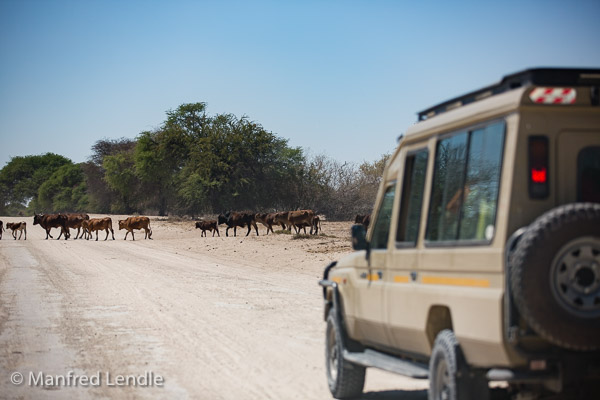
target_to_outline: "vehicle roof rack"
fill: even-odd
[[[521,87],[536,85],[555,86],[569,86],[600,85],[600,69],[570,68],[536,68],[529,69],[505,76],[500,82],[449,100],[429,108],[418,113],[418,121],[422,121],[456,108],[494,95],[502,93]]]

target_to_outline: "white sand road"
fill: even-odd
[[[116,240],[103,241],[105,234],[100,232],[99,240],[44,240],[45,232],[29,218],[0,217],[3,222],[27,221],[27,240],[13,240],[8,230],[0,241],[0,398],[34,399],[41,398],[258,399],[331,399],[326,383],[324,367],[324,328],[321,288],[317,284],[325,265],[349,251],[349,223],[323,223],[326,235],[315,239],[294,240],[285,234],[264,236],[265,228],[259,227],[260,237],[239,232],[237,237],[225,237],[225,229],[221,228],[221,237],[202,238],[191,222],[171,222],[152,217],[153,240],[143,240],[143,233],[137,233],[135,242],[123,240],[124,231],[115,230]],[[364,398],[425,400],[427,382],[408,379],[376,370],[368,370]],[[16,385],[10,382],[16,372],[22,375],[23,383]],[[129,379],[122,387],[116,379]],[[118,228],[117,217],[113,216],[113,227]],[[53,384],[43,385],[39,377]]]

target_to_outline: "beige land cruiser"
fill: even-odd
[[[326,267],[321,283],[325,300],[326,340],[326,375],[334,398],[358,397],[363,389],[366,367],[375,367],[413,377],[429,379],[429,400],[482,399],[490,398],[489,382],[508,382],[503,396],[519,399],[567,398],[600,399],[600,69],[531,69],[504,77],[499,83],[453,99],[419,113],[419,121],[406,132],[384,172],[367,236],[362,226],[353,226],[353,244],[356,252]]]

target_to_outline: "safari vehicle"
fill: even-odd
[[[575,398],[600,400],[600,69],[531,69],[506,76],[498,83],[442,103],[419,113],[418,123],[407,130],[385,169],[367,236],[362,226],[352,226],[354,253],[326,267],[321,283],[325,300],[326,340],[326,372],[330,390],[335,398],[352,398],[362,393],[366,367],[374,367],[417,378],[429,378],[429,400],[489,399],[491,381],[504,381],[502,395],[516,399]]]

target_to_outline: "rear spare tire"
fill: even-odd
[[[518,244],[511,262],[510,281],[515,303],[520,313],[533,330],[550,343],[569,349],[583,351],[600,349],[600,204],[590,203],[578,203],[558,207],[542,215],[530,225]]]

